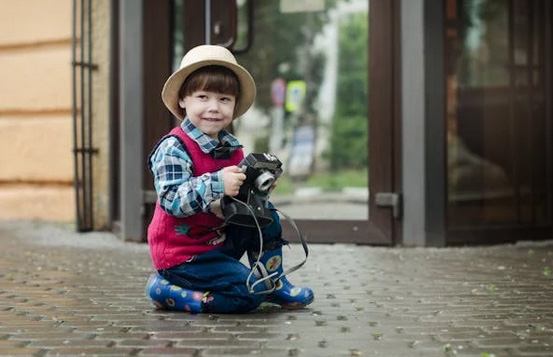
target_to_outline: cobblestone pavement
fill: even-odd
[[[308,264],[290,277],[291,281],[312,286],[317,300],[307,309],[292,311],[269,309],[242,315],[222,315],[175,313],[154,310],[144,296],[144,284],[152,270],[145,244],[123,243],[109,233],[75,234],[71,227],[49,224],[10,222],[0,222],[0,239],[2,250],[0,261],[0,355],[34,355],[39,356],[84,355],[276,356],[553,356],[553,242],[470,248],[386,248],[346,245],[311,245]],[[286,257],[289,263],[298,262],[302,257],[301,246],[294,245]]]

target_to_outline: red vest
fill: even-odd
[[[151,222],[148,229],[148,240],[151,259],[156,270],[167,269],[182,264],[194,256],[211,250],[221,246],[224,241],[220,233],[213,229],[223,225],[223,220],[209,212],[202,212],[183,218],[176,217],[165,212],[161,207],[158,202]],[[215,159],[210,155],[203,152],[197,143],[184,132],[181,127],[176,127],[168,135],[178,137],[185,146],[193,164],[193,176],[197,177],[205,173],[213,173],[227,166],[236,165],[241,161],[244,155],[241,149],[235,151],[229,159]]]

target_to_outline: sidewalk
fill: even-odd
[[[311,286],[315,292],[315,302],[306,309],[293,311],[268,310],[244,315],[221,315],[172,313],[154,310],[144,296],[144,284],[152,271],[146,244],[122,243],[110,233],[76,234],[71,227],[49,224],[0,221],[0,241],[2,248],[0,263],[0,355],[55,356],[61,355],[250,356],[553,356],[553,242],[469,248],[381,248],[347,245],[310,245],[310,255],[306,266],[289,277],[292,282]],[[301,261],[302,246],[294,245],[285,257],[285,264]]]

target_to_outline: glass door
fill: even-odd
[[[250,70],[258,85],[258,95],[254,108],[234,124],[235,133],[248,151],[274,153],[284,164],[284,173],[280,178],[271,200],[277,207],[298,220],[317,220],[364,221],[368,219],[368,158],[367,134],[368,0],[347,1],[339,0],[326,7],[324,1],[267,1],[255,3],[253,26],[253,41],[247,51],[240,51],[240,42],[235,46],[238,61]],[[247,2],[243,1],[238,3],[243,15]]]
[[[552,98],[551,15],[552,7],[548,0],[459,0],[447,2],[447,25],[446,32],[448,47],[447,69],[448,187],[447,211],[449,243],[467,243],[467,238],[477,244],[501,240],[551,238],[552,132]]]
[[[312,242],[350,242],[384,244],[392,244],[391,210],[386,211],[384,230],[371,221],[369,185],[370,172],[369,147],[369,0],[311,0],[307,1],[277,0],[258,1],[238,0],[236,4],[236,32],[224,38],[241,64],[248,69],[256,81],[258,92],[254,105],[246,114],[232,124],[234,132],[244,147],[245,152],[270,153],[276,155],[283,164],[283,173],[270,199],[282,211],[293,218]],[[175,58],[180,58],[187,49],[199,43],[221,43],[212,39],[231,21],[219,19],[224,12],[209,10],[215,1],[195,1],[197,6],[191,6],[189,1],[175,0],[175,9],[182,9],[185,15],[176,17],[174,43]],[[390,155],[379,174],[391,172]],[[383,137],[391,136],[391,131],[387,126],[387,132],[378,132]],[[198,27],[211,32],[199,35]],[[199,16],[202,10],[212,16]],[[375,183],[382,182],[376,175]]]

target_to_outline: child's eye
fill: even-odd
[[[232,101],[233,100],[229,97],[223,97],[222,96],[221,101],[227,103]]]

